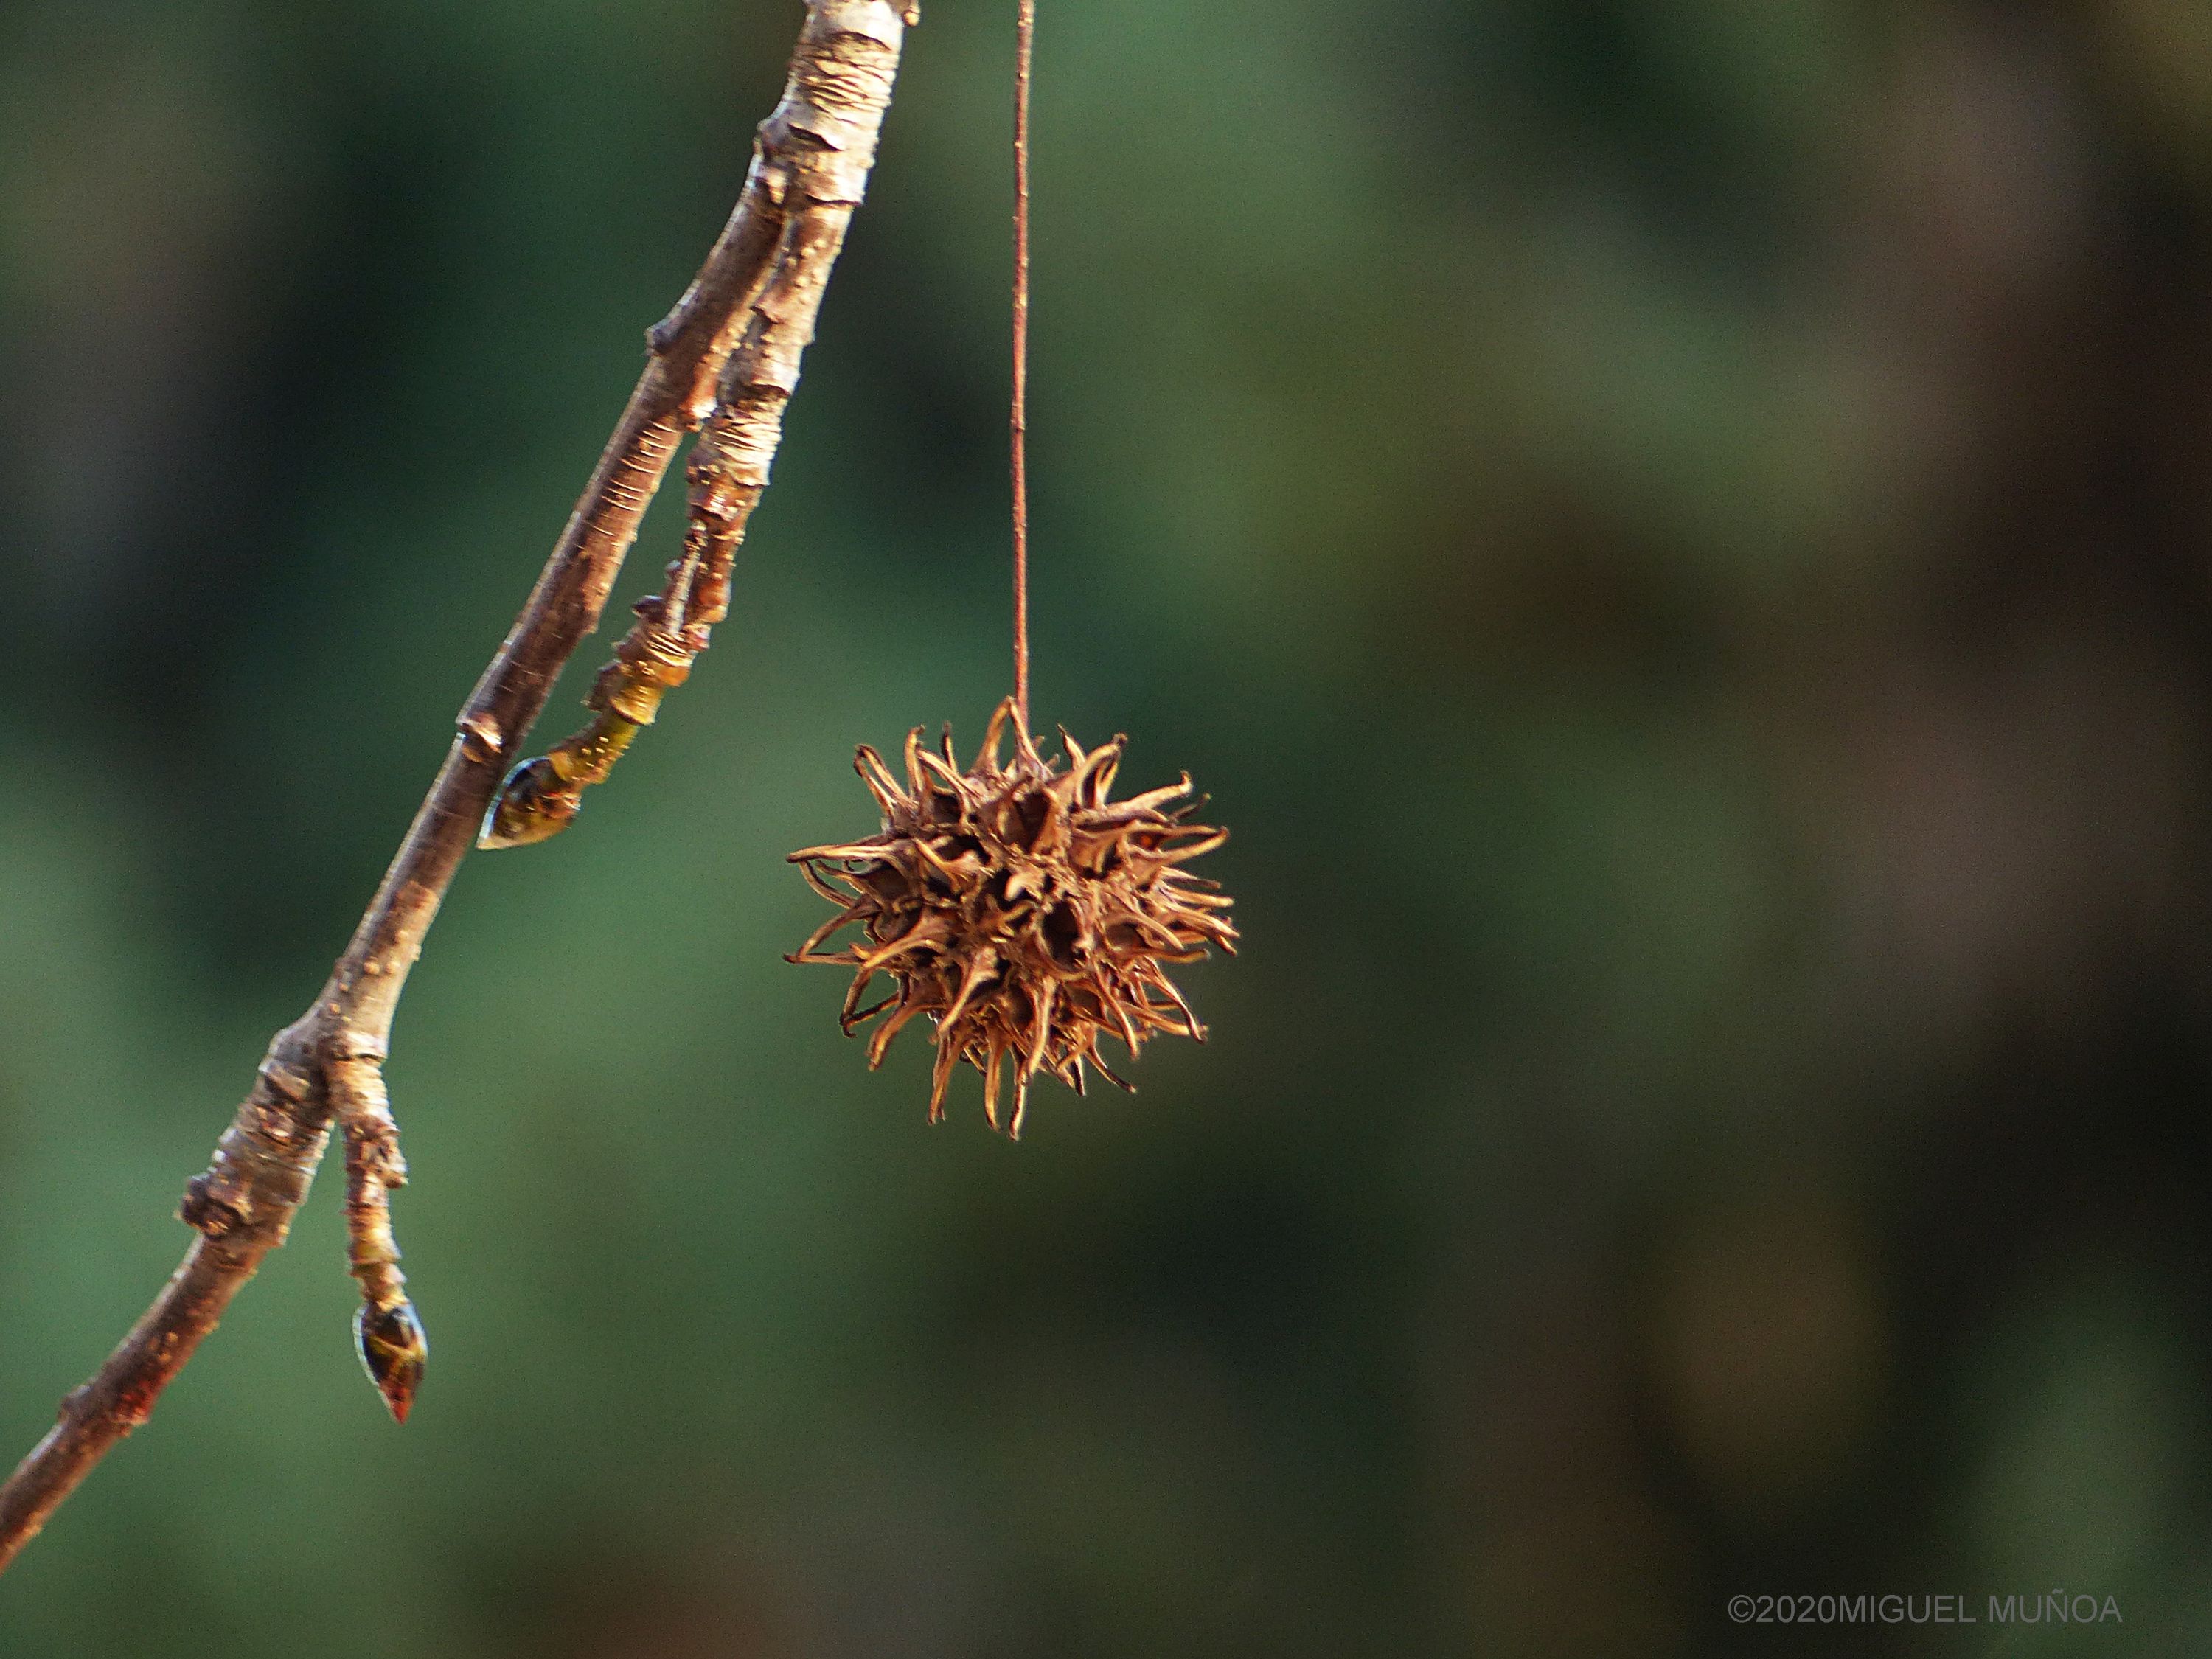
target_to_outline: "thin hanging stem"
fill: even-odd
[[[1035,11],[1034,0],[1018,0],[1017,44],[1013,143],[1015,198],[1013,222],[1014,251],[1012,284],[1012,370],[1011,410],[1011,466],[1013,565],[1014,703],[1019,732],[1028,733],[1030,727],[1030,656],[1028,617],[1028,512],[1025,449],[1030,267],[1030,103]]]

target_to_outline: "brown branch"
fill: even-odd
[[[391,1223],[388,1192],[404,1182],[405,1169],[380,1062],[369,1054],[334,1057],[327,1068],[327,1091],[334,1116],[346,1143],[346,1212],[351,1272],[360,1284],[362,1299],[356,1321],[356,1348],[395,1419],[404,1425],[428,1360],[428,1339],[404,1289]]]
[[[179,1217],[200,1234],[159,1297],[92,1379],[64,1399],[57,1425],[0,1487],[0,1571],[112,1445],[138,1425],[270,1250],[282,1244],[337,1121],[348,1134],[353,1269],[363,1285],[362,1351],[396,1414],[404,1416],[414,1376],[392,1380],[420,1358],[420,1329],[401,1290],[384,1194],[403,1170],[380,1075],[399,995],[457,867],[475,839],[507,762],[537,718],[563,664],[598,623],[637,526],[682,437],[713,415],[725,367],[741,342],[775,329],[793,244],[813,241],[823,210],[842,228],[864,187],[912,9],[878,0],[811,0],[781,101],[761,129],[744,193],[704,264],[672,313],[648,332],[649,360],[586,489],[516,623],[459,714],[459,733],[346,951],[311,1009],[275,1036],[252,1089],[220,1141],[210,1168],[188,1184]]]
[[[687,465],[689,531],[684,556],[669,565],[663,589],[635,606],[639,621],[617,647],[585,700],[595,716],[586,726],[511,773],[485,822],[479,845],[492,849],[550,839],[573,822],[584,788],[604,781],[639,731],[655,720],[663,696],[684,680],[728,609],[732,568],[750,515],[769,483],[785,409],[795,389],[830,271],[866,185],[881,111],[854,105],[835,129],[815,125],[819,147],[794,156],[781,240],[720,379],[712,409]],[[887,100],[896,47],[855,43],[836,65],[843,75],[878,78]]]

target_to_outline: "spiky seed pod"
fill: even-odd
[[[1082,1093],[1087,1064],[1128,1090],[1097,1053],[1102,1036],[1117,1037],[1134,1056],[1148,1036],[1164,1031],[1203,1041],[1205,1032],[1164,967],[1199,960],[1215,945],[1233,953],[1236,937],[1218,884],[1189,874],[1183,866],[1225,841],[1226,831],[1183,822],[1198,805],[1189,779],[1119,802],[1108,798],[1126,738],[1087,751],[1063,732],[1066,765],[1042,757],[1006,700],[994,714],[975,765],[963,775],[953,757],[950,727],[933,752],[916,727],[906,739],[904,788],[872,747],[859,749],[855,768],[882,809],[882,832],[862,842],[811,848],[791,854],[815,890],[841,908],[788,961],[845,965],[856,970],[839,1022],[846,1033],[882,1014],[866,1049],[873,1070],[898,1032],[918,1016],[931,1019],[937,1048],[929,1114],[939,1120],[951,1070],[963,1059],[983,1073],[986,1117],[999,1127],[1000,1060],[1011,1055],[1014,1083],[1009,1133],[1019,1134],[1031,1078],[1046,1071]],[[861,1000],[878,972],[896,981],[896,994],[863,1008]],[[865,941],[825,951],[824,942],[848,925],[861,927]],[[1010,726],[1016,735],[1011,761],[1000,760]]]

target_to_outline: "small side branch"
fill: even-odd
[[[857,203],[912,9],[879,0],[811,0],[781,104],[762,129],[743,194],[707,260],[673,311],[648,332],[648,363],[526,605],[459,714],[458,735],[353,938],[312,1008],[279,1034],[207,1170],[190,1182],[179,1215],[200,1235],[158,1297],[93,1378],[64,1400],[57,1424],[0,1487],[0,1571],[105,1454],[140,1423],[269,1252],[282,1243],[337,1122],[347,1138],[350,1255],[364,1296],[359,1328],[364,1358],[396,1416],[405,1416],[425,1347],[398,1270],[386,1196],[404,1172],[380,1072],[400,994],[453,878],[563,665],[597,624],[640,521],[683,437],[712,415],[732,353],[760,329],[761,308],[798,224],[812,224],[823,199]],[[702,567],[685,629],[720,605]]]
[[[543,756],[522,763],[507,776],[477,842],[486,849],[527,845],[551,838],[574,821],[584,789],[605,781],[638,732],[655,720],[663,696],[684,681],[729,608],[732,568],[751,514],[767,487],[787,405],[794,391],[832,267],[867,183],[897,66],[897,44],[859,30],[844,33],[814,60],[819,72],[793,81],[795,92],[762,129],[763,150],[781,158],[783,231],[720,377],[713,408],[689,461],[689,523],[684,555],[669,565],[662,590],[636,605],[638,620],[584,699],[594,719]]]
[[[397,1422],[404,1423],[428,1359],[427,1335],[407,1296],[390,1217],[389,1192],[405,1182],[405,1168],[378,1054],[337,1056],[329,1065],[329,1086],[337,1126],[345,1140],[347,1184],[345,1206],[351,1273],[360,1283],[363,1303],[356,1317],[356,1346],[364,1365]]]

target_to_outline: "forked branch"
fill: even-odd
[[[732,567],[752,512],[767,488],[787,405],[795,388],[830,271],[860,196],[873,146],[872,127],[865,150],[854,146],[854,134],[793,159],[778,246],[720,375],[711,409],[688,464],[688,531],[684,555],[669,565],[662,590],[635,605],[639,619],[599,675],[586,701],[595,717],[585,728],[513,770],[486,819],[478,845],[489,848],[531,844],[556,834],[574,820],[583,788],[604,781],[638,732],[653,721],[665,693],[682,683],[728,609]]]
[[[0,1487],[0,1567],[3,1571],[107,1450],[140,1423],[270,1250],[282,1243],[336,1125],[347,1138],[352,1270],[362,1285],[362,1351],[395,1415],[404,1418],[422,1362],[420,1327],[401,1287],[386,1195],[404,1175],[380,1074],[398,998],[444,895],[562,666],[599,619],[641,520],[684,434],[709,425],[693,476],[693,526],[680,596],[647,602],[644,626],[661,617],[692,655],[727,608],[728,560],[762,487],[828,270],[870,171],[912,6],[878,0],[811,0],[781,101],[762,127],[742,197],[702,267],[671,314],[648,332],[648,364],[521,614],[459,714],[458,736],[356,933],[313,1007],[274,1037],[254,1084],[204,1171],[189,1182],[179,1216],[198,1234],[177,1273],[94,1377],[64,1398],[56,1425]],[[629,720],[638,702],[594,692],[593,708]]]

